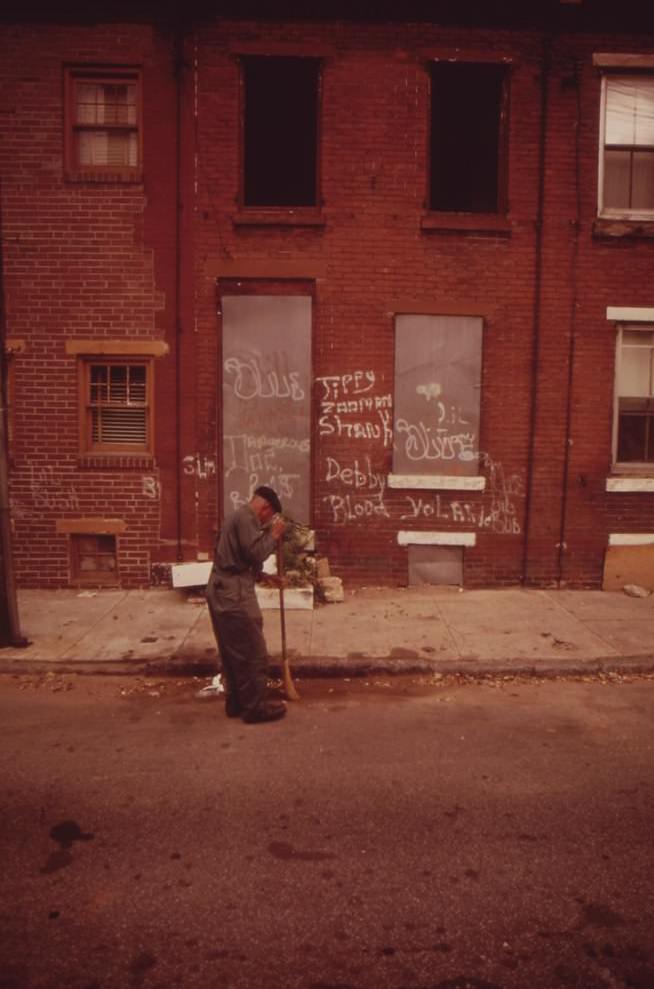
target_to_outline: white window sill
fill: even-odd
[[[609,533],[609,546],[627,546],[648,545],[654,543],[654,533]]]
[[[400,530],[397,534],[397,541],[400,546],[419,545],[439,545],[462,546],[476,546],[476,533],[470,532],[441,532],[406,530]]]
[[[387,479],[389,488],[402,489],[456,490],[484,490],[486,485],[486,477],[477,475],[470,476],[422,475],[402,475],[390,473]]]
[[[606,492],[654,492],[654,477],[635,477],[615,477],[607,478],[606,483]]]

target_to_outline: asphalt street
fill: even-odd
[[[416,677],[301,682],[302,698],[279,723],[251,726],[224,717],[220,701],[197,700],[194,680],[56,676],[0,678],[0,774],[3,798],[0,825],[0,986],[4,989],[163,989],[200,987],[318,989],[651,989],[654,985],[654,741],[654,678],[632,676],[575,679]]]

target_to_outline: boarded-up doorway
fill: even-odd
[[[221,300],[223,335],[222,347],[224,512],[228,513],[247,501],[256,486],[263,484],[273,487],[279,494],[286,514],[298,521],[309,522],[310,488],[311,311],[312,297],[301,295],[224,295]]]

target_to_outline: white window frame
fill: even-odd
[[[594,63],[605,67],[609,66],[615,71],[603,72],[601,86],[600,115],[600,129],[598,153],[598,216],[609,219],[654,220],[654,206],[650,209],[631,209],[627,207],[608,207],[604,205],[605,140],[606,125],[607,89],[610,81],[622,78],[648,78],[654,80],[654,57],[638,60],[635,65],[639,70],[638,74],[631,73],[627,74],[624,69],[634,67],[634,61],[627,56],[614,56],[610,63],[609,56],[595,56]]]
[[[651,321],[639,321],[621,322],[617,324],[615,370],[615,379],[613,409],[612,438],[612,460],[613,468],[620,473],[631,472],[638,474],[654,474],[654,461],[618,461],[619,406],[621,396],[619,386],[623,346],[623,331],[637,331],[654,333],[654,312]]]

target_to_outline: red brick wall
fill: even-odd
[[[148,584],[151,557],[157,553],[161,534],[160,519],[169,515],[173,485],[162,486],[157,462],[137,468],[81,469],[78,462],[78,410],[76,358],[65,353],[67,339],[165,339],[174,327],[175,252],[174,89],[170,41],[147,27],[120,25],[84,27],[38,25],[4,27],[2,37],[3,105],[8,108],[2,139],[2,201],[8,337],[24,341],[24,349],[12,358],[13,379],[11,497],[17,579],[24,585],[59,586],[69,582],[69,538],[56,532],[56,520],[98,516],[123,519],[128,526],[118,541],[120,575],[125,586]],[[63,71],[65,64],[143,65],[144,100],[158,111],[147,116],[144,129],[146,173],[145,184],[67,182],[63,174]],[[157,401],[159,444],[174,428],[170,401]],[[158,384],[166,386],[171,360],[163,357],[157,363]],[[161,472],[167,483],[170,470]]]
[[[408,301],[439,311],[475,312],[484,316],[480,435],[487,486],[485,492],[385,490],[381,514],[335,514],[331,496],[357,495],[344,482],[327,478],[328,457],[348,468],[369,458],[371,469],[385,477],[393,469],[391,444],[320,434],[322,384],[313,384],[312,496],[318,551],[329,556],[333,571],[353,583],[406,583],[407,551],[396,542],[398,529],[475,531],[477,545],[464,551],[467,586],[527,583],[599,586],[609,531],[652,531],[652,495],[607,495],[604,485],[610,468],[615,329],[606,321],[606,306],[652,306],[652,240],[599,237],[595,232],[600,79],[591,62],[594,51],[651,51],[654,38],[572,36],[555,39],[547,58],[540,34],[391,24],[213,22],[201,24],[185,38],[182,80],[181,155],[177,174],[174,38],[145,26],[19,27],[5,30],[0,71],[12,113],[2,149],[5,268],[9,337],[25,340],[25,351],[14,358],[15,389],[12,499],[18,577],[22,583],[57,586],[68,582],[68,541],[55,533],[56,519],[96,515],[125,518],[128,530],[120,538],[121,572],[126,586],[147,583],[150,563],[209,554],[220,513],[221,463],[218,276],[235,277],[262,291],[261,274],[270,265],[270,291],[284,290],[279,265],[287,264],[288,282],[314,273],[313,377],[373,371],[376,395],[393,394],[394,313]],[[321,131],[322,226],[237,224],[239,181],[239,51],[323,55]],[[472,58],[495,57],[510,64],[508,230],[424,229],[429,107],[427,59],[459,50]],[[170,355],[156,360],[156,463],[149,469],[81,470],[77,461],[77,385],[74,359],[65,354],[66,337],[124,337],[166,340]],[[145,181],[141,187],[67,184],[62,177],[62,65],[80,61],[144,65]],[[542,225],[539,211],[542,85],[546,91]],[[355,504],[365,511],[366,489]]]

